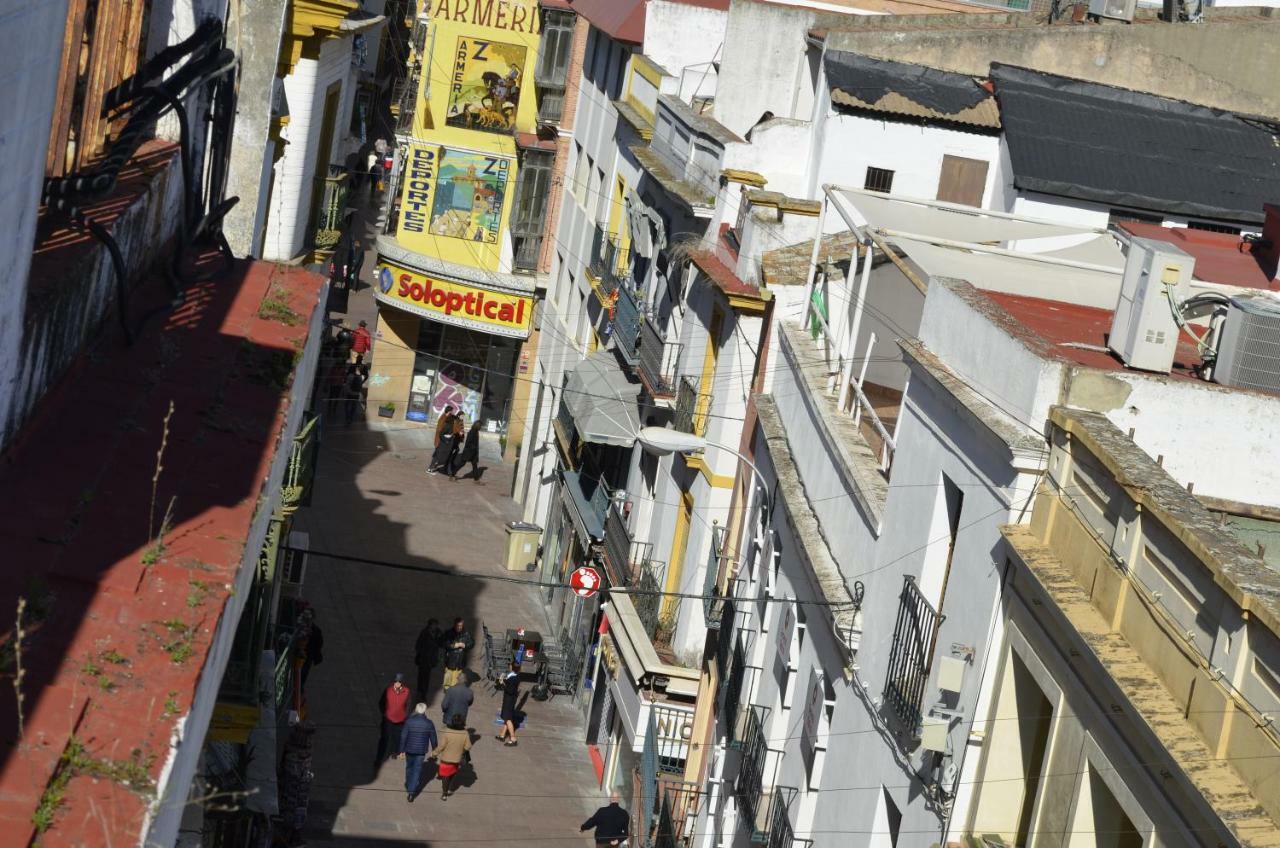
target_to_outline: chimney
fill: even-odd
[[[1276,282],[1280,263],[1280,205],[1265,202],[1264,207],[1265,218],[1263,226],[1261,242],[1255,243],[1251,251],[1269,279]]]

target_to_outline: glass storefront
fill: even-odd
[[[448,405],[460,410],[468,423],[480,418],[487,432],[506,434],[514,385],[515,366],[521,344],[519,340],[422,319],[406,413],[407,420],[422,422],[434,421]]]

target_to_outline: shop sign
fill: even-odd
[[[431,10],[432,17],[440,21],[450,21],[533,35],[541,31],[538,3],[531,0],[437,0]]]
[[[777,643],[777,652],[784,668],[789,668],[791,660],[791,649],[795,624],[795,605],[784,600],[780,626],[778,630]]]
[[[492,291],[456,282],[436,279],[390,264],[379,267],[376,296],[379,300],[436,321],[476,329],[495,334],[527,339],[531,329],[534,300],[531,296]]]
[[[223,702],[217,702],[211,716],[208,735],[211,740],[244,744],[248,741],[250,734],[259,722],[262,709],[258,706]]]

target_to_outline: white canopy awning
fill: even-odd
[[[614,354],[609,351],[599,351],[574,366],[563,392],[563,400],[574,420],[574,425],[580,437],[588,442],[626,447],[635,444],[640,427],[638,411],[638,398],[641,387],[639,383],[632,383],[620,367]]]
[[[888,195],[883,193],[843,187],[831,187],[829,194],[850,226],[924,233],[937,238],[976,243],[999,243],[1027,239],[1068,236],[1080,234],[1104,234],[1105,230],[1093,226],[1062,223],[1012,215],[941,201]]]

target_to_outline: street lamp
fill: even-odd
[[[675,453],[686,454],[703,451],[710,446],[733,454],[750,469],[761,486],[762,496],[767,514],[772,515],[772,506],[768,484],[754,462],[736,449],[718,443],[710,442],[702,436],[663,427],[650,426],[641,428],[637,436],[637,442],[646,452],[656,456],[665,456]]]

